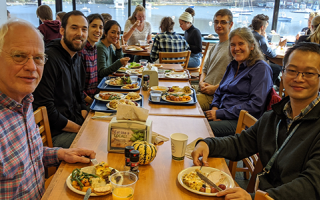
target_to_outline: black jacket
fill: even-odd
[[[240,134],[234,136],[218,138],[208,138],[204,140],[208,145],[210,150],[209,156],[214,157],[224,157],[231,160],[241,160],[258,152],[263,166],[265,167],[276,150],[276,127],[281,118],[281,122],[279,129],[278,146],[280,147],[290,133],[298,123],[302,122],[301,124],[287,144],[278,155],[269,173],[261,177],[259,187],[262,190],[268,192],[271,197],[275,199],[285,200],[320,199],[320,133],[320,102],[308,113],[301,119],[294,121],[288,132],[287,129],[286,117],[283,111],[284,106],[288,101],[290,97],[286,97],[280,102],[272,106],[273,110],[267,112],[258,120],[256,124]]]
[[[43,76],[38,86],[33,94],[34,98],[33,106],[34,110],[41,106],[46,106],[48,114],[52,136],[58,135],[67,124],[68,120],[70,120],[82,126],[84,119],[81,114],[81,110],[86,110],[84,99],[83,88],[85,77],[85,72],[81,62],[81,58],[76,53],[72,59],[70,54],[63,48],[59,38],[50,42],[46,47],[45,53],[48,55],[48,60],[44,67]]]

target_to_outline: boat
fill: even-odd
[[[242,7],[243,8],[235,7],[231,7],[230,10],[232,13],[251,13],[254,11],[252,10],[245,9]]]
[[[89,12],[90,13],[91,12],[90,8],[89,8],[85,6],[79,10],[82,12]]]
[[[278,21],[285,22],[291,22],[292,21],[292,17],[287,17],[285,12],[283,12],[282,11],[281,16],[278,17]]]
[[[124,1],[115,1],[114,6],[114,8],[119,9],[124,9],[125,8],[124,3]]]
[[[253,13],[251,12],[241,12],[237,14],[241,15],[251,15]]]
[[[301,10],[303,9],[299,9],[297,10],[293,10],[290,12],[297,13],[309,13],[313,11],[310,9],[305,9]]]
[[[193,5],[189,5],[189,7],[194,9],[195,6]]]

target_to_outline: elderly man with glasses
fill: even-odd
[[[199,85],[199,93],[197,94],[197,98],[202,110],[209,110],[213,99],[213,95],[218,87],[220,82],[222,78],[225,73],[227,67],[232,59],[231,55],[229,53],[229,34],[231,29],[233,25],[233,16],[231,11],[227,9],[221,9],[215,13],[214,18],[214,28],[219,37],[219,43],[215,44],[208,53],[206,61],[204,64],[202,73],[200,78]]]
[[[232,136],[220,138],[207,138],[198,142],[192,154],[195,165],[201,165],[199,157],[203,157],[202,162],[208,167],[207,157],[224,157],[231,160],[240,160],[254,154],[258,153],[265,171],[259,177],[260,181],[258,185],[259,189],[268,192],[271,197],[275,199],[288,200],[313,199],[319,199],[320,195],[320,127],[320,98],[319,94],[320,84],[320,45],[313,43],[300,43],[289,49],[284,57],[283,84],[289,96],[273,106],[271,111],[266,113],[259,119],[255,125],[239,134]],[[249,194],[244,190],[240,188],[232,188],[218,193],[217,196],[222,196],[226,195],[226,199],[235,199],[240,196],[243,199],[253,199],[254,194]]]
[[[29,22],[18,19],[8,21],[0,27],[0,58],[1,62],[0,73],[0,170],[0,199],[40,199],[44,193],[44,167],[58,165],[61,160],[71,163],[80,162],[89,163],[90,159],[81,156],[86,156],[91,158],[95,158],[95,154],[92,150],[78,149],[72,149],[52,148],[44,147],[33,114],[32,104],[33,98],[32,93],[40,82],[47,57],[44,53],[44,46],[43,37],[40,32],[33,27]]]

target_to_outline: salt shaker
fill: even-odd
[[[149,75],[144,75],[143,78],[143,84],[142,88],[144,91],[148,91],[149,89]]]

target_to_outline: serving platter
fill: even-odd
[[[189,106],[193,105],[197,103],[197,99],[196,94],[193,88],[190,89],[193,90],[193,91],[191,95],[191,101],[186,102],[182,102],[178,103],[174,101],[170,102],[162,99],[161,97],[160,102],[152,101],[151,97],[150,95],[148,99],[149,101],[150,102],[154,104],[171,105],[180,106],[178,105],[183,106]]]
[[[187,103],[193,100],[192,97],[190,97],[191,99],[187,101],[176,101],[168,100],[166,99],[166,95],[163,95],[162,98],[163,100],[168,102],[175,103],[179,103],[177,104],[182,103]]]
[[[112,78],[116,78],[114,77],[104,77],[101,81],[97,87],[101,91],[118,91],[125,92],[138,91],[140,89],[141,83],[141,78],[138,78],[137,83],[139,87],[134,89],[121,89],[121,86],[111,86],[105,83],[105,81],[110,80]]]

